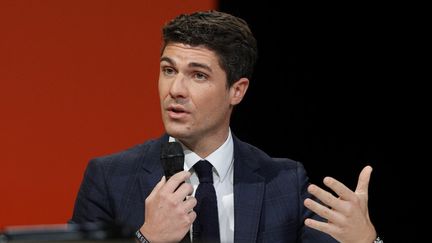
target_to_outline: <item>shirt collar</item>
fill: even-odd
[[[229,169],[233,161],[233,140],[230,129],[229,130],[228,137],[222,145],[209,155],[205,158],[202,158],[188,148],[182,144],[185,156],[184,170],[188,171],[192,169],[195,163],[196,163],[200,160],[206,160],[210,162],[214,167],[218,176],[220,181],[223,182],[226,178],[228,174]],[[169,138],[169,142],[175,142],[173,141],[181,142],[174,138],[170,136]]]

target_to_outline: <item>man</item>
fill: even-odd
[[[160,61],[159,90],[162,116],[166,132],[161,138],[149,141],[126,151],[93,160],[88,165],[76,202],[72,222],[79,223],[101,221],[136,228],[138,236],[151,242],[177,242],[191,235],[193,242],[200,242],[201,226],[195,226],[210,218],[209,214],[217,212],[216,223],[211,228],[218,233],[214,241],[227,242],[336,242],[373,242],[377,235],[368,215],[367,192],[372,167],[366,166],[361,173],[356,191],[352,191],[333,178],[325,178],[324,183],[336,193],[338,197],[314,185],[309,185],[304,168],[300,163],[287,159],[274,159],[255,147],[241,141],[232,134],[229,125],[233,107],[241,102],[247,90],[257,56],[256,41],[247,25],[243,20],[228,14],[215,11],[210,11],[178,16],[162,28],[164,41]],[[162,144],[175,141],[182,143],[185,156],[184,171],[175,174],[167,182],[159,158]],[[202,161],[211,167],[213,180],[211,187],[217,198],[217,208],[205,214],[196,205],[200,203],[194,196],[200,186],[201,177],[197,167]],[[316,197],[319,201],[312,200],[309,193]]]

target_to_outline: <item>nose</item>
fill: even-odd
[[[186,98],[188,93],[187,87],[186,84],[187,81],[185,76],[179,73],[173,81],[172,81],[169,92],[171,97],[172,97],[175,99],[182,98]]]

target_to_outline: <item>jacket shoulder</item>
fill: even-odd
[[[90,160],[89,165],[93,163],[93,166],[112,167],[129,167],[134,165],[141,160],[144,155],[151,149],[159,143],[159,139],[151,139],[153,140],[148,140],[141,144],[136,145],[125,150],[110,154],[102,156],[96,157]]]
[[[240,157],[244,158],[250,161],[262,169],[274,169],[278,170],[283,169],[287,169],[285,170],[304,168],[301,162],[288,158],[272,157],[262,150],[248,143],[242,141],[236,138],[237,147],[240,152]]]

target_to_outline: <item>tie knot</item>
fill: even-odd
[[[198,176],[200,183],[213,183],[213,176],[212,169],[213,167],[211,163],[210,163],[206,160],[200,160],[193,166]]]

